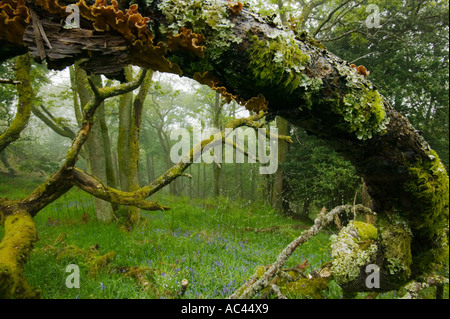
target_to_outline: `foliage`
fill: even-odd
[[[299,212],[307,216],[311,209],[323,207],[332,208],[342,204],[353,203],[354,196],[356,191],[360,186],[360,181],[352,165],[346,161],[325,142],[298,129],[292,129],[294,142],[291,146],[284,167],[288,188],[286,193],[288,199],[294,203],[302,207]]]

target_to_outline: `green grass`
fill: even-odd
[[[273,263],[281,250],[310,225],[278,215],[266,205],[241,201],[231,201],[225,198],[200,200],[167,196],[156,198],[160,203],[173,207],[169,212],[143,212],[141,224],[130,231],[118,223],[104,224],[96,221],[92,197],[75,188],[45,208],[35,218],[40,238],[25,268],[25,275],[31,285],[41,290],[43,298],[174,298],[179,290],[181,279],[187,279],[190,283],[184,298],[224,298],[229,296],[253,274],[258,266]],[[311,271],[330,259],[329,244],[330,231],[324,231],[298,248],[287,262],[289,267],[308,259]],[[20,179],[14,187],[5,187],[5,180],[0,180],[1,195],[16,199],[34,188],[33,182],[23,180],[23,186]],[[68,274],[65,270],[70,263],[80,266],[80,288],[67,288],[65,283]],[[149,285],[147,290],[131,276],[124,275],[123,268],[136,266],[146,270],[144,274]],[[91,270],[94,259],[114,251],[114,256],[109,263],[102,265],[94,275]],[[342,298],[342,290],[332,281],[326,298]],[[276,231],[258,232],[254,230],[281,225]],[[394,298],[395,295],[384,294],[380,297]],[[3,234],[0,226],[0,239]]]
[[[173,208],[167,212],[144,212],[141,225],[130,231],[116,223],[104,224],[96,222],[91,199],[78,190],[73,190],[66,195],[47,207],[35,217],[40,239],[26,267],[26,275],[31,285],[41,290],[44,298],[174,298],[182,279],[188,279],[190,284],[186,292],[185,298],[223,298],[228,296],[253,274],[257,266],[272,263],[283,248],[302,232],[289,226],[300,223],[279,216],[266,207],[242,202],[229,202],[225,199],[203,201],[190,201],[186,198],[164,197],[161,202]],[[116,253],[114,259],[95,276],[89,276],[84,255],[55,258],[55,250],[71,245],[87,251],[94,245],[98,245],[98,253],[102,255],[112,251]],[[327,244],[328,235],[324,234],[307,243],[292,256],[289,264],[292,266],[308,258],[312,266],[317,267],[330,258]],[[146,273],[152,289],[145,291],[130,277],[117,272],[117,268],[134,266],[151,269]],[[70,289],[65,286],[65,267],[71,263],[81,265],[80,289]],[[275,225],[288,225],[279,231],[258,233],[245,228],[263,228]],[[65,234],[64,245],[56,240],[60,234]],[[84,224],[82,214],[89,214],[89,221]]]

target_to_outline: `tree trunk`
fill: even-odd
[[[130,92],[121,96],[120,95],[119,110],[119,128],[117,144],[117,153],[119,171],[119,175],[120,185],[122,190],[127,191],[128,189],[129,167],[128,152],[130,148],[129,142],[130,138],[131,117],[132,109],[133,94],[134,93]],[[132,79],[132,69],[131,65],[125,68],[125,75],[127,80]]]
[[[274,174],[272,192],[272,207],[276,210],[280,212],[286,212],[284,203],[284,185],[283,181],[284,177],[284,173],[283,164],[285,160],[288,150],[288,143],[284,141],[278,141],[278,169]],[[283,135],[288,135],[288,121],[280,117],[277,117],[276,122],[277,124],[278,134]]]
[[[222,179],[221,172],[221,163],[218,163],[214,162],[212,166],[213,168],[213,175],[214,181],[213,179],[214,187],[214,196],[218,198],[221,194],[221,183],[222,185],[221,177]],[[212,124],[214,129],[219,130],[221,130],[220,120],[221,110],[222,110],[221,99],[220,93],[216,93],[215,98],[215,102],[213,108],[213,122]],[[219,156],[219,154],[215,154],[215,158]],[[222,159],[221,157],[220,160]]]
[[[102,181],[107,182],[107,177],[106,168],[107,168],[104,144],[105,142],[101,122],[104,121],[104,106],[103,103],[99,108],[97,115],[94,119],[94,125],[91,131],[90,135],[85,144],[88,155],[89,173],[95,176]],[[92,94],[89,88],[86,72],[79,67],[75,71],[76,89],[82,106],[86,105],[92,98]],[[97,219],[104,222],[109,222],[113,220],[113,209],[111,203],[105,201],[94,196],[94,203]],[[101,86],[101,78],[98,76],[94,76],[92,80],[96,85]],[[100,117],[103,117],[102,121]]]
[[[138,174],[140,150],[140,131],[142,122],[143,106],[151,82],[152,74],[150,71],[146,77],[138,92],[137,96],[133,98],[133,93],[131,92],[125,95],[121,96],[119,108],[119,123],[118,146],[118,157],[120,176],[121,188],[125,191],[133,191],[139,188],[139,181]],[[140,209],[136,207],[128,206],[123,208],[126,212],[127,218],[130,225],[137,225],[140,219]],[[132,67],[128,66],[125,70],[127,79],[132,79]]]
[[[15,174],[15,170],[10,166],[8,159],[6,155],[6,153],[5,151],[0,153],[0,160],[3,164],[7,170],[9,175],[13,175]]]
[[[21,133],[27,125],[31,115],[31,110],[33,105],[34,93],[31,84],[30,69],[31,71],[31,57],[29,54],[25,54],[16,58],[15,73],[15,79],[20,82],[17,86],[18,99],[16,115],[8,128],[0,136],[0,153],[2,153],[6,147],[18,139]]]

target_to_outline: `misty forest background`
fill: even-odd
[[[182,278],[190,282],[185,297],[220,298],[229,296],[260,266],[273,262],[280,250],[307,228],[323,207],[330,209],[339,205],[362,203],[362,182],[351,165],[324,142],[278,118],[272,124],[277,126],[280,134],[291,135],[293,143],[280,142],[278,171],[272,175],[259,175],[259,163],[246,163],[194,164],[179,178],[152,197],[172,209],[164,212],[141,213],[142,217],[138,225],[130,225],[125,219],[126,214],[107,204],[114,213],[113,223],[103,223],[97,220],[96,212],[104,203],[75,188],[39,213],[35,218],[40,239],[25,269],[25,274],[31,285],[42,290],[44,298],[176,298]],[[415,1],[283,0],[259,1],[249,1],[261,15],[276,16],[276,21],[306,31],[340,57],[370,70],[370,79],[395,108],[407,117],[436,151],[448,170],[449,160],[449,66],[448,62],[449,18],[448,1]],[[176,141],[170,140],[170,132],[177,128],[221,128],[234,117],[248,117],[249,111],[234,102],[227,103],[214,91],[190,79],[154,72],[144,97],[138,92],[106,100],[97,117],[100,138],[105,142],[109,156],[98,156],[99,148],[85,149],[77,165],[105,181],[112,175],[117,186],[126,191],[120,167],[121,155],[119,116],[122,108],[140,97],[144,102],[141,131],[138,176],[140,186],[151,182],[174,164],[170,160],[170,149]],[[35,97],[32,117],[20,138],[0,153],[0,192],[11,199],[25,196],[61,165],[78,127],[77,110],[83,97],[79,83],[82,71],[76,65],[59,72],[48,70],[44,64],[33,64],[30,73]],[[293,265],[306,261],[313,269],[330,259],[328,239],[337,230],[329,229],[299,248],[288,262]],[[0,84],[0,133],[8,128],[15,115],[18,94],[14,85]],[[70,289],[65,286],[65,267],[72,262],[82,268],[81,289]],[[365,21],[368,15],[365,8],[371,2],[380,7],[381,28],[367,28]],[[326,292],[315,291],[292,297],[341,298],[342,290],[332,283]],[[0,65],[0,79],[14,79],[17,59],[12,59]],[[97,77],[102,86],[111,86],[118,83],[110,79]],[[396,292],[379,295],[385,298],[395,297]],[[97,166],[103,167],[102,177],[95,170]],[[126,70],[136,76],[138,67]],[[422,297],[432,297],[432,293],[424,290]],[[358,297],[366,297],[368,293],[359,293]],[[444,293],[448,299],[448,284]]]

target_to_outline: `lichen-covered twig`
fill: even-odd
[[[335,208],[328,213],[323,209],[314,221],[314,225],[307,230],[303,231],[300,236],[290,243],[279,255],[274,263],[267,269],[263,275],[258,278],[256,274],[251,277],[248,283],[244,285],[229,297],[232,299],[245,299],[254,297],[258,292],[267,287],[271,286],[273,279],[280,274],[284,265],[288,259],[297,248],[321,231],[325,227],[334,221],[335,216],[352,208],[352,205],[343,205]],[[369,209],[365,210],[363,209],[364,212],[370,211]]]
[[[429,287],[434,286],[436,287],[438,291],[442,288],[444,284],[449,284],[449,279],[442,276],[435,275],[431,275],[427,277],[420,281],[413,281],[404,286],[407,292],[401,299],[417,299],[420,292],[422,290]],[[441,296],[437,293],[436,299],[441,299]]]

